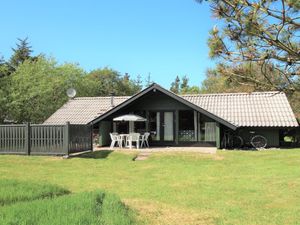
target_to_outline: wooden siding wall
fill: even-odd
[[[84,125],[71,125],[68,123],[65,125],[32,125],[28,124],[10,125],[0,125],[0,154],[24,154],[28,155],[32,154],[45,155],[66,155],[81,151],[92,150],[92,131],[90,126]]]
[[[131,105],[125,108],[120,114],[120,115],[123,114],[131,112],[137,110],[159,111],[170,110],[170,111],[181,110],[190,110],[190,107],[186,106],[186,105],[181,103],[170,97],[157,91],[158,92],[154,92],[147,94],[149,95],[144,96],[140,99],[139,99]],[[119,115],[117,115],[113,115],[110,119],[114,118],[115,117]]]
[[[247,143],[249,140],[249,135],[251,131],[254,131],[256,133],[253,135],[260,135],[264,136],[267,140],[268,144],[267,143],[267,147],[279,147],[279,129],[277,128],[242,128],[237,130],[237,132]]]
[[[111,131],[112,122],[110,121],[101,121],[99,124],[99,146],[105,146],[110,144],[110,138],[109,134]]]

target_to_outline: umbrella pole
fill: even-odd
[[[129,121],[129,133],[133,133],[134,131],[134,121]]]

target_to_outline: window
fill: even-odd
[[[200,125],[200,141],[211,142],[217,141],[216,140],[216,122],[210,118],[202,114],[200,116],[199,127]]]
[[[193,110],[180,110],[179,113],[179,135],[178,133],[179,141],[185,142],[183,141],[196,141],[196,134],[194,112]]]
[[[214,122],[205,122],[205,141],[213,142],[216,141],[216,123]]]
[[[180,110],[179,113],[179,130],[194,130],[194,112],[191,110]]]

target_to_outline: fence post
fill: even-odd
[[[30,123],[26,123],[25,126],[25,154],[30,155],[30,151],[31,137],[31,130]]]
[[[69,150],[70,134],[69,130],[70,132],[70,122],[67,122],[64,127],[64,134],[63,139],[64,147],[63,152],[67,155],[69,155]]]

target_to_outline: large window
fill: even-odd
[[[179,113],[179,135],[178,133],[179,141],[187,142],[185,141],[196,141],[197,137],[196,139],[195,119],[197,119],[198,118],[194,118],[194,111],[192,110],[180,110]]]
[[[202,141],[208,142],[212,142],[216,141],[216,123],[211,119],[201,114],[200,116],[199,127],[200,132],[200,136],[199,140]]]
[[[212,142],[216,141],[216,124],[213,120],[208,117],[203,115],[203,114],[196,113],[192,110],[180,110],[179,113],[179,134],[178,132],[179,141],[184,142],[193,142],[197,141],[208,142]]]

